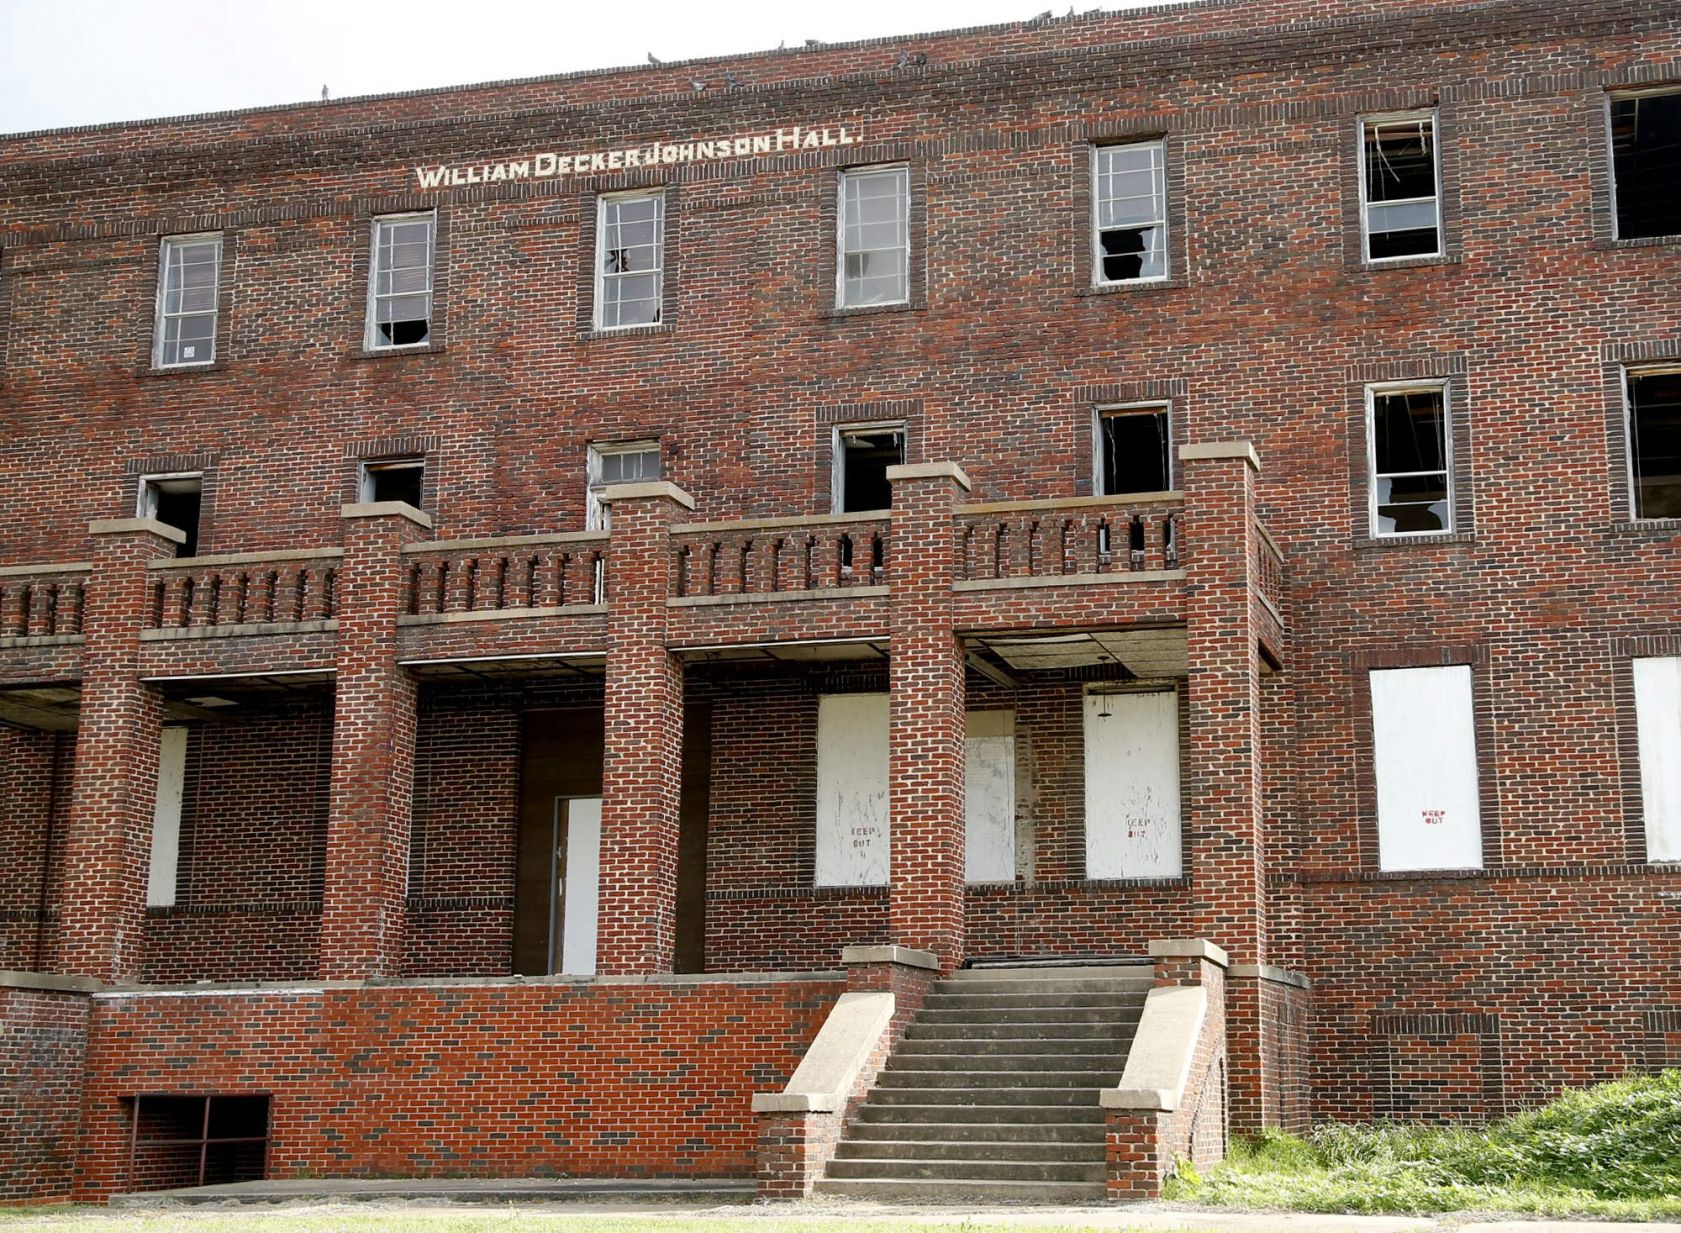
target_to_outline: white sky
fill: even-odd
[[[766,0],[720,0],[715,5],[649,0],[212,0],[189,5],[148,0],[0,0],[0,133],[314,100],[326,84],[334,98],[645,63],[649,51],[666,61],[750,52],[813,39],[836,42],[1029,19],[1057,0],[848,0],[815,8]],[[1138,8],[1140,0],[1075,0],[1078,10]]]

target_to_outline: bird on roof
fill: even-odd
[[[647,63],[653,66],[661,66],[664,62],[658,58],[651,51],[647,53]]]
[[[1032,23],[1039,23],[1048,21],[1052,19],[1054,15],[1054,10],[1046,10],[1032,18]]]
[[[693,89],[697,92],[705,91],[708,87],[708,83],[702,80],[692,78],[690,83]]]
[[[321,100],[326,102],[329,98],[329,91],[328,86],[324,84],[321,90]]]
[[[723,80],[730,89],[738,89],[743,88],[744,84],[741,80],[732,74],[726,73]]]

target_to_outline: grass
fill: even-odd
[[[1573,1091],[1541,1109],[1508,1118],[1480,1129],[1391,1123],[1322,1126],[1304,1138],[1273,1131],[1235,1144],[1229,1159],[1203,1177],[1187,1169],[1170,1183],[1166,1198],[1226,1207],[1265,1207],[1327,1213],[1416,1214],[1475,1211],[1638,1220],[1681,1219],[1681,1069]]]

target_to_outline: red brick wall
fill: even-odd
[[[749,1097],[784,1085],[842,988],[841,981],[719,982],[683,980],[665,982],[366,988],[294,993],[102,996],[94,1002],[79,1197],[92,1199],[125,1185],[128,1118],[124,1098],[139,1092],[272,1092],[269,1176],[534,1176],[749,1177],[756,1131]]]
[[[0,729],[0,970],[41,970],[55,939],[58,878],[61,870],[48,836],[55,816],[62,824],[62,813],[68,799],[69,778],[74,756],[74,737]]]
[[[0,1204],[68,1198],[71,1190],[86,1057],[89,999],[86,994],[0,986]]]

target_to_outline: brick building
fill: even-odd
[[[754,1177],[768,1195],[848,1176],[844,1143],[910,1072],[919,1039],[988,1035],[963,997],[1184,1045],[1166,1087],[1133,1066],[1061,1101],[1101,1135],[1081,1183],[1148,1193],[1174,1154],[1217,1155],[1224,1130],[1362,1117],[1493,1117],[1575,1085],[1681,1059],[1681,11],[1672,0],[1208,0],[900,39],[0,139],[0,994],[0,1199],[76,1196],[253,1174]],[[818,1033],[862,1048],[826,1097],[811,1087]],[[1000,1055],[1086,1031],[994,1026]]]

